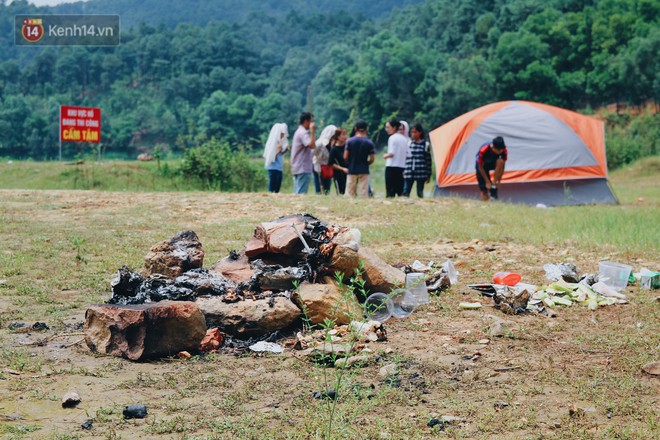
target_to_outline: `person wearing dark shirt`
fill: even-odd
[[[364,120],[360,120],[355,125],[356,135],[347,140],[344,153],[344,159],[347,163],[348,173],[346,185],[346,195],[350,197],[360,196],[369,197],[369,166],[374,162],[375,156],[375,144],[367,136],[368,125]]]
[[[347,140],[347,134],[345,129],[338,128],[330,141],[331,148],[328,163],[334,170],[333,178],[335,183],[338,194],[345,195],[346,181],[348,170],[347,165],[343,158],[346,140]]]
[[[476,163],[475,165],[478,184],[481,194],[481,200],[487,201],[491,198],[498,199],[498,188],[500,185],[508,154],[504,139],[500,136],[493,138],[492,142],[487,142],[481,146],[476,156]],[[493,179],[491,182],[490,172],[494,171]]]

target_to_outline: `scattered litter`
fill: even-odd
[[[606,297],[610,297],[622,299],[626,300],[626,295],[618,293],[615,289],[606,284],[605,282],[600,281],[591,286],[593,290],[602,295]]]
[[[623,290],[627,286],[632,269],[631,266],[620,263],[608,261],[599,262],[599,281],[604,283],[617,291]]]
[[[61,404],[63,408],[72,408],[78,405],[81,401],[81,400],[79,396],[76,392],[72,391],[69,392],[63,395]]]
[[[284,348],[280,345],[276,343],[260,341],[250,346],[249,349],[255,352],[260,352],[281,353],[284,351]]]
[[[570,283],[563,281],[559,281],[537,291],[533,294],[527,309],[531,311],[542,312],[542,307],[547,307],[551,308],[559,305],[570,306],[576,303],[588,306],[591,310],[595,310],[599,307],[616,304],[623,304],[628,303],[625,295],[620,294],[603,284],[599,283],[589,286],[583,282],[577,283]]]
[[[504,313],[512,315],[526,312],[530,296],[529,291],[525,288],[515,287],[511,287],[504,285],[500,286],[495,286],[496,291],[493,297],[496,307],[500,309]]]
[[[81,428],[85,430],[90,430],[92,427],[94,420],[92,419],[88,419],[83,423],[81,424]]]
[[[483,305],[479,302],[460,302],[459,304],[459,308],[468,310],[472,310],[481,309]]]
[[[546,273],[546,277],[550,280],[557,281],[562,279],[567,282],[574,283],[578,283],[580,278],[579,276],[576,265],[572,263],[559,263],[557,264],[545,264],[543,267]]]
[[[513,286],[517,284],[521,281],[522,277],[520,274],[511,272],[498,272],[494,274],[493,279],[494,284],[502,285]]]
[[[442,266],[442,268],[447,274],[449,278],[451,284],[456,284],[458,281],[458,277],[459,273],[458,272],[455,268],[451,260],[447,260]]]
[[[123,417],[126,419],[140,418],[145,418],[147,415],[147,407],[143,404],[137,404],[133,405],[127,406],[123,409]]]
[[[542,209],[547,209],[547,205],[546,205],[542,203],[538,203],[534,206],[537,208]]]
[[[189,359],[191,358],[191,354],[187,351],[183,351],[179,352],[178,355],[177,355],[179,359]]]
[[[493,405],[496,410],[500,410],[505,408],[509,406],[510,405],[506,402],[502,401],[497,401],[493,403]]]
[[[641,281],[640,288],[650,290],[653,289],[660,289],[660,272],[656,271],[652,271],[645,268],[642,268],[640,272],[638,277]]]

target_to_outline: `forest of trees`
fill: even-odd
[[[323,7],[307,8],[302,0],[251,2],[187,2],[167,1],[129,2],[142,13],[122,18],[121,44],[116,47],[15,47],[13,41],[13,15],[52,12],[20,1],[0,3],[0,157],[51,159],[57,157],[59,105],[101,106],[104,150],[115,157],[133,157],[141,148],[158,146],[161,150],[179,152],[199,139],[216,137],[233,145],[260,147],[273,122],[285,122],[295,129],[297,115],[307,107],[307,85],[311,84],[314,113],[319,124],[349,125],[359,117],[378,129],[388,117],[397,116],[433,128],[469,110],[491,102],[509,99],[532,100],[580,111],[613,103],[632,105],[660,102],[660,0],[451,0],[356,2],[362,9],[350,9],[350,1],[318,1]],[[92,0],[85,11],[115,13],[101,8],[110,0]],[[91,146],[68,143],[64,153],[70,157]],[[198,3],[205,5],[199,13],[187,8]],[[135,16],[152,18],[130,26]],[[130,4],[124,0],[112,2],[118,7]],[[234,11],[225,18],[221,11]],[[59,9],[73,14],[75,9]]]

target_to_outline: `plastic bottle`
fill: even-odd
[[[496,272],[493,277],[493,283],[495,284],[513,286],[520,282],[522,278],[521,274],[516,273],[506,272]]]

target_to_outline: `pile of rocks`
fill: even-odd
[[[362,315],[359,300],[337,281],[342,278],[347,282],[359,272],[366,291],[387,292],[405,283],[404,272],[387,264],[372,251],[360,245],[360,234],[357,230],[325,223],[308,214],[295,214],[259,224],[241,252],[233,251],[209,270],[203,268],[204,252],[198,237],[193,231],[185,231],[153,247],[145,257],[145,267],[141,274],[123,266],[112,281],[112,294],[107,304],[90,306],[86,315],[85,332],[86,342],[92,350],[136,360],[176,354],[180,351],[196,351],[208,328],[217,328],[230,335],[241,337],[258,336],[287,328],[301,322],[304,310],[305,319],[314,325],[330,319],[340,326]]]

